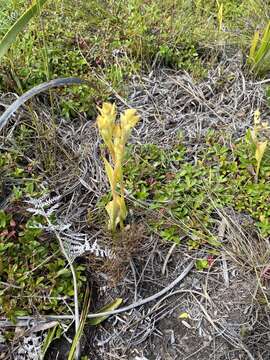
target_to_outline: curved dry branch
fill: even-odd
[[[89,81],[77,78],[69,77],[71,78],[60,78],[49,81],[36,86],[26,92],[10,105],[0,117],[0,131],[1,131],[13,114],[24,104],[30,99],[35,96],[52,88],[65,86],[70,85],[78,85],[85,84],[90,85]]]
[[[118,314],[129,311],[146,304],[152,301],[156,300],[167,293],[171,290],[183,280],[190,272],[193,268],[195,263],[192,259],[179,276],[168,285],[158,292],[148,297],[135,302],[127,306],[114,310],[110,311],[93,313],[88,315],[87,318],[97,318],[103,316],[109,316]],[[75,316],[71,315],[44,315],[46,316],[41,316],[39,320],[49,321],[58,321],[73,320]],[[26,321],[27,322],[35,321],[35,318],[30,316],[28,317],[21,316],[23,317],[17,317],[17,321],[16,325],[24,326]],[[0,326],[8,326],[13,323],[5,319],[0,319]]]

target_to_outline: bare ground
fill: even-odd
[[[262,300],[262,296],[268,296],[269,291],[265,285],[260,288],[252,266],[245,266],[241,260],[237,263],[231,259],[224,249],[224,254],[218,257],[207,272],[199,272],[194,269],[189,273],[181,283],[162,297],[137,309],[110,319],[104,326],[97,329],[90,353],[93,358],[108,359],[147,359],[151,360],[164,359],[228,359],[232,360],[241,359],[268,359],[270,354],[269,329],[269,320],[268,309]],[[201,257],[205,255],[202,251],[189,253],[184,249],[170,247],[157,241],[153,241],[150,254],[138,253],[135,257],[129,271],[117,287],[112,290],[112,297],[108,289],[102,298],[107,297],[107,301],[112,300],[116,295],[122,297],[129,293],[129,302],[135,302],[141,298],[145,298],[159,291],[179,275],[193,257]],[[233,247],[234,239],[229,228],[224,235],[224,246],[229,248]],[[182,313],[189,314],[187,318],[178,318]],[[255,268],[259,269],[263,264],[257,263]],[[264,242],[265,250],[268,245]]]

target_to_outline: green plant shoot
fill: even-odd
[[[136,109],[128,109],[120,116],[120,121],[116,121],[116,108],[114,104],[104,103],[101,109],[99,107],[100,114],[97,119],[97,125],[101,136],[110,153],[112,164],[104,157],[103,159],[107,176],[110,184],[112,195],[112,199],[106,206],[106,210],[109,216],[109,222],[108,226],[109,230],[115,231],[118,224],[123,228],[125,219],[127,215],[127,211],[124,198],[124,193],[123,174],[122,170],[126,144],[132,129],[133,129],[139,120],[139,117],[136,113]]]
[[[262,72],[263,70],[264,65],[267,65],[263,63],[269,61],[270,41],[270,21],[269,21],[264,30],[261,40],[260,41],[260,36],[259,31],[255,31],[251,43],[248,60],[252,70],[258,73]],[[269,65],[268,65],[268,69],[269,69]]]
[[[223,16],[223,3],[221,3],[217,0],[217,5],[218,11],[217,15],[218,21],[218,30],[220,31],[222,30]]]

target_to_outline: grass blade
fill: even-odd
[[[80,339],[82,335],[87,317],[91,301],[91,295],[90,291],[89,286],[87,286],[86,291],[84,298],[84,301],[81,315],[79,327],[72,342],[71,348],[69,352],[68,359],[69,360],[78,359],[79,357],[79,350],[78,352],[79,347]]]
[[[255,58],[255,53],[259,39],[259,33],[257,30],[254,34],[251,44],[249,56],[249,61],[253,63],[251,64],[254,64]]]
[[[268,51],[270,46],[270,22],[269,22],[264,31],[260,46],[258,50],[255,55],[255,63],[259,64],[258,63],[264,58]]]
[[[269,70],[269,66],[270,44],[270,21],[269,21],[263,32],[262,38],[260,39],[259,31],[255,32],[251,41],[251,44],[250,48],[248,61],[252,71],[256,71],[254,72],[258,75],[261,75],[267,71]]]
[[[42,345],[42,360],[46,354],[47,351],[51,344],[54,339],[56,331],[59,325],[60,324],[56,324],[53,328],[49,329],[46,337]]]
[[[4,36],[0,42],[0,59],[4,56],[12,44],[16,39],[17,35],[24,29],[32,18],[37,14],[41,7],[45,4],[47,0],[37,0],[34,4],[27,9],[21,16],[12,26]]]

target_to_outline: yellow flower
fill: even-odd
[[[121,122],[122,136],[125,143],[129,136],[131,131],[135,126],[139,120],[139,116],[136,114],[136,110],[134,109],[127,109],[121,116]]]
[[[115,104],[107,103],[103,103],[102,108],[98,108],[102,117],[106,118],[106,121],[108,122],[108,126],[110,124],[114,124],[116,116],[116,108]]]
[[[113,142],[112,141],[113,133],[115,125],[116,113],[116,109],[114,103],[113,105],[109,103],[104,103],[102,107],[103,108],[98,108],[100,112],[100,114],[97,118],[97,124],[100,133],[113,158],[114,158]]]

